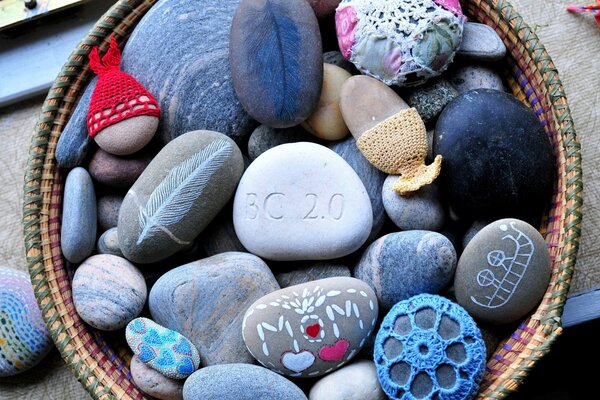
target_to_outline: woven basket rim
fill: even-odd
[[[99,20],[73,52],[49,91],[33,135],[25,178],[23,217],[24,238],[28,265],[36,297],[57,348],[80,382],[94,398],[145,398],[131,382],[127,367],[120,357],[105,343],[100,335],[86,327],[73,312],[69,272],[55,243],[60,231],[60,206],[62,185],[61,172],[54,157],[56,142],[85,86],[89,73],[87,55],[93,46],[99,45],[101,52],[106,50],[111,35],[119,39],[126,38],[140,19],[158,0],[119,0]],[[558,194],[563,203],[554,209],[561,211],[557,220],[549,219],[546,231],[548,237],[554,235],[562,239],[550,250],[556,253],[552,282],[539,308],[497,349],[494,357],[489,361],[486,376],[479,398],[504,398],[518,387],[539,359],[545,355],[561,332],[561,318],[575,264],[580,239],[582,192],[581,151],[565,94],[554,64],[535,33],[506,0],[465,0],[462,7],[468,14],[493,27],[503,39],[513,57],[512,71],[517,77],[520,73],[526,78],[509,80],[514,93],[524,101],[529,101],[541,120],[546,121],[557,145],[559,178]]]

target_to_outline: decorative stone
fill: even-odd
[[[447,104],[457,97],[459,93],[448,81],[443,78],[438,78],[425,84],[414,89],[410,92],[407,98],[407,103],[412,107],[416,109],[426,125],[435,120]]]
[[[147,295],[147,290],[143,275],[135,266],[123,258],[107,254],[93,255],[83,262],[75,272],[72,283],[72,289],[73,301],[77,312],[84,321],[96,329],[110,331],[123,328],[141,312],[145,303]]]
[[[339,67],[329,64],[324,64],[323,75],[323,84],[319,101],[316,108],[313,112],[301,125],[315,136],[327,140],[339,140],[348,135],[349,131],[343,118],[339,106],[341,88],[344,82],[353,75]]]
[[[344,56],[338,51],[328,51],[323,54],[323,62],[325,63],[334,65],[344,69],[348,72],[353,75],[358,72],[353,64],[344,58]]]
[[[385,309],[389,309],[395,304],[412,296],[423,293],[438,293],[452,280],[456,266],[456,253],[454,247],[448,239],[439,233],[426,231],[406,231],[386,235],[371,244],[366,250],[354,270],[353,276],[366,282],[376,293],[380,306]]]
[[[370,201],[365,188],[357,174],[340,156],[325,147],[311,143],[292,143],[278,146],[264,153],[251,164],[240,181],[234,200],[233,215],[234,226],[240,242],[252,253],[271,260],[284,261],[309,259],[314,260],[338,258],[356,251],[367,239],[371,231],[373,218]]]
[[[242,0],[233,18],[230,35],[229,52],[232,75],[235,91],[242,105],[251,116],[263,124],[273,127],[282,128],[297,125],[306,119],[316,107],[323,79],[322,49],[321,38],[317,18],[307,2],[303,1],[269,0]]]
[[[544,239],[536,229],[525,222],[515,219],[501,219],[490,224],[477,233],[465,248],[459,261],[454,282],[457,301],[476,319],[497,324],[512,323],[522,318],[538,304],[547,289],[551,276],[550,257]]]
[[[124,198],[124,196],[119,194],[108,194],[100,197],[97,202],[98,224],[99,228],[104,231],[114,227],[117,227],[120,208]]]
[[[118,241],[118,231],[116,227],[113,227],[104,232],[100,237],[97,244],[97,250],[99,254],[109,254],[121,257],[124,257],[120,249]]]
[[[41,312],[37,303],[29,277],[28,273],[11,268],[0,267],[0,377],[6,377],[16,375],[33,367],[42,361],[46,355],[53,347],[53,342],[49,332],[42,318]]]
[[[280,288],[268,267],[259,257],[245,253],[231,252],[217,255],[181,266],[166,273],[152,287],[149,298],[149,305],[153,320],[161,325],[185,335],[198,348],[204,366],[225,363],[252,363],[253,359],[246,349],[240,333],[242,328],[243,313],[254,301],[267,294]]]
[[[375,340],[374,360],[380,385],[391,400],[426,398],[471,399],[477,392],[484,374],[486,361],[485,346],[478,328],[473,320],[463,308],[440,296],[424,294],[400,302],[385,316]]]
[[[175,331],[163,327],[151,320],[146,318],[136,318],[128,324],[125,332],[127,343],[139,360],[167,377],[174,379],[185,379],[199,368],[200,362],[200,357],[196,348],[186,337]]]
[[[232,18],[240,0],[205,0],[201,7],[186,0],[162,0],[147,12],[137,25],[123,50],[122,70],[132,75],[155,96],[160,105],[161,115],[158,134],[164,144],[179,136],[193,130],[215,130],[239,141],[253,129],[254,123],[241,107],[233,89],[229,59],[229,36]]]
[[[555,161],[550,141],[534,112],[522,104],[510,94],[488,89],[477,89],[462,94],[449,104],[440,115],[435,129],[434,152],[443,156],[441,179],[441,188],[452,209],[459,217],[476,219],[512,216],[531,221],[541,216],[542,210],[549,204],[554,182]]]
[[[261,125],[255,129],[251,135],[248,142],[248,156],[252,161],[266,151],[281,144],[301,142],[314,142],[318,140],[317,138],[306,131],[300,126],[280,129],[276,128],[272,128],[265,125]]]
[[[389,85],[412,86],[420,84],[444,71],[452,61],[461,42],[465,18],[457,1],[411,0],[389,0],[384,2],[375,0],[342,0],[336,11],[336,25],[339,47],[343,55],[358,67],[362,73],[373,77]]]
[[[325,262],[316,262],[301,268],[295,269],[289,272],[280,273],[275,276],[281,288],[302,284],[321,279],[336,277],[351,277],[350,269],[344,265]]]
[[[249,351],[264,366],[282,374],[294,377],[314,377],[323,375],[337,369],[353,358],[364,345],[376,326],[378,311],[377,298],[367,284],[355,278],[336,277],[311,282],[282,289],[262,297],[249,307],[244,317],[243,328],[243,337]]]
[[[123,202],[119,216],[118,231],[121,250],[128,260],[139,263],[149,263],[162,260],[182,249],[194,240],[226,204],[235,189],[243,170],[243,162],[240,150],[232,140],[220,133],[209,131],[193,131],[181,136],[172,141],[159,152],[128,192]]]
[[[155,116],[144,115],[128,118],[106,127],[97,133],[94,137],[95,141],[101,149],[108,153],[119,156],[123,156],[130,155],[139,151],[147,145],[153,138],[159,124],[159,118]]]
[[[309,395],[309,400],[329,400],[333,399],[356,400],[387,400],[387,397],[380,386],[377,377],[376,368],[373,362],[368,360],[359,360],[332,373],[320,379],[311,389]]]
[[[492,68],[482,64],[480,65],[459,65],[461,64],[455,66],[448,71],[448,79],[452,85],[459,93],[463,93],[473,89],[492,89],[501,91],[505,91],[501,76]]]
[[[384,206],[387,214],[397,227],[404,231],[413,230],[421,230],[438,231],[444,226],[445,220],[445,212],[440,197],[439,191],[436,185],[428,185],[410,194],[403,196],[396,193],[393,188],[398,176],[390,175],[385,181],[382,190],[382,197]]]
[[[68,261],[75,264],[79,263],[91,255],[94,249],[96,240],[97,220],[96,197],[93,183],[89,174],[84,168],[77,167],[69,172],[65,183],[63,203],[63,209],[61,233],[61,249],[64,256]]]
[[[493,28],[485,24],[470,22],[464,24],[463,38],[458,49],[457,56],[464,59],[489,62],[501,60],[506,55],[506,48],[502,40],[498,35]]]
[[[306,400],[304,393],[294,384],[285,378],[267,369],[255,365],[243,364],[224,364],[202,368],[187,379],[184,386],[184,400],[207,399],[227,399],[246,400],[269,399],[302,400]]]
[[[98,77],[94,77],[90,82],[83,94],[75,110],[69,119],[58,140],[56,151],[56,159],[59,165],[64,168],[73,168],[82,164],[92,146],[93,140],[88,134],[87,125],[87,116],[91,97]]]
[[[371,164],[357,147],[355,139],[351,136],[341,141],[331,144],[329,148],[339,155],[352,167],[359,177],[364,185],[370,198],[373,214],[373,225],[369,236],[368,241],[374,240],[382,228],[385,221],[385,212],[382,200],[382,188],[386,175]]]
[[[232,218],[232,205],[230,202],[208,226],[203,232],[198,242],[208,257],[218,254],[235,251],[236,252],[247,252],[246,248],[240,242],[235,231]]]
[[[313,9],[318,19],[323,19],[334,14],[336,8],[340,1],[341,0],[308,0],[309,4]]]
[[[109,153],[99,148],[92,157],[88,166],[88,170],[93,179],[98,182],[109,187],[129,189],[152,160],[153,155],[148,153],[136,156],[120,157]],[[137,117],[122,121],[136,120]]]
[[[158,399],[165,400],[183,400],[183,381],[169,378],[140,361],[138,357],[134,355],[131,361],[130,371],[131,371],[132,378],[137,387],[147,394]]]

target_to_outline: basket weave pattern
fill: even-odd
[[[55,154],[58,139],[84,88],[89,75],[88,54],[92,47],[99,45],[101,55],[106,51],[112,35],[122,44],[140,19],[157,0],[120,0],[103,16],[73,52],[49,91],[33,136],[25,179],[23,221],[26,252],[32,283],[45,320],[60,353],[77,378],[95,399],[144,399],[143,394],[135,387],[128,369],[130,355],[125,350],[118,353],[94,330],[84,324],[75,311],[71,291],[71,272],[63,259],[60,247],[60,217],[62,203],[63,173],[56,163]],[[553,273],[549,287],[538,309],[501,343],[488,363],[479,398],[502,399],[518,387],[539,359],[545,355],[561,332],[561,317],[575,263],[580,238],[582,194],[581,154],[566,98],[554,64],[535,34],[508,2],[501,0],[465,0],[462,7],[472,19],[493,27],[503,40],[508,49],[507,78],[513,92],[518,98],[533,109],[543,125],[553,145],[557,160],[557,180],[553,200],[541,230],[546,240],[551,256]]]

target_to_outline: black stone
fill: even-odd
[[[550,142],[540,122],[532,110],[523,105],[513,95],[489,89],[478,89],[463,93],[446,106],[439,118],[435,129],[434,153],[444,156],[440,179],[445,194],[453,211],[461,217],[480,218],[516,217],[535,224],[550,201],[555,177],[555,160]]]

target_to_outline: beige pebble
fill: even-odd
[[[134,356],[131,361],[130,369],[133,380],[138,387],[145,393],[158,399],[165,400],[183,400],[183,388],[184,380],[178,380],[167,377],[156,370],[153,369],[140,361],[138,357]]]
[[[103,129],[94,136],[94,139],[100,148],[109,153],[120,156],[132,154],[140,150],[150,142],[156,131],[159,123],[159,118],[152,116],[143,115],[126,119]]]
[[[324,73],[323,84],[319,101],[316,109],[307,120],[301,124],[307,131],[320,138],[327,140],[339,140],[345,137],[349,132],[348,128],[342,116],[339,105],[341,89],[344,82],[352,76],[349,72],[335,65],[324,63]]]
[[[341,89],[340,100],[340,109],[345,122],[353,136],[357,139],[366,131],[388,118],[409,107],[392,89],[383,83],[373,78],[366,76],[353,76],[345,81]]]

